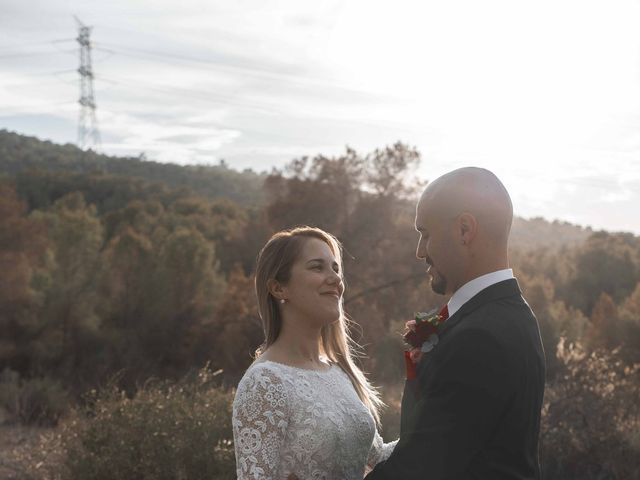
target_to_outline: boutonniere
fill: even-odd
[[[416,374],[415,368],[418,363],[424,354],[431,351],[439,343],[438,328],[447,318],[442,311],[435,309],[427,313],[422,312],[416,313],[414,319],[406,322],[406,331],[403,337],[408,349],[405,353],[405,358],[407,370],[407,379],[414,379]]]

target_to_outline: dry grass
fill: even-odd
[[[63,458],[59,428],[28,427],[17,425],[0,425],[0,478],[4,480],[50,480],[57,479],[57,473]]]

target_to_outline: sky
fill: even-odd
[[[640,232],[640,0],[436,1],[310,0],[109,0],[0,0],[0,128],[62,143],[76,143],[79,113],[79,49],[75,16],[91,28],[92,58],[101,152],[116,155],[143,155],[152,160],[185,164],[216,164],[223,158],[232,168],[268,171],[301,156],[340,155],[348,145],[363,154],[400,141],[417,148],[423,158],[416,176],[429,181],[454,168],[473,165],[490,169],[500,177],[511,194],[516,214],[528,218],[540,216],[605,230]]]

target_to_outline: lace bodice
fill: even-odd
[[[349,378],[339,366],[333,365],[326,371],[307,370],[269,361],[252,364],[240,381],[233,404],[233,429],[238,480],[282,480],[292,472],[301,480],[362,480],[367,464],[372,467],[389,456],[396,442],[385,444],[376,429],[374,419],[359,398]]]

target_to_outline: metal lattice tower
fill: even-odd
[[[78,146],[82,149],[93,147],[97,147],[100,143],[100,137],[96,115],[96,106],[93,87],[93,74],[91,56],[91,43],[90,39],[91,27],[86,27],[76,16],[76,21],[78,25],[79,33],[76,40],[80,45],[80,66],[78,70],[80,77],[80,109],[78,131]]]

